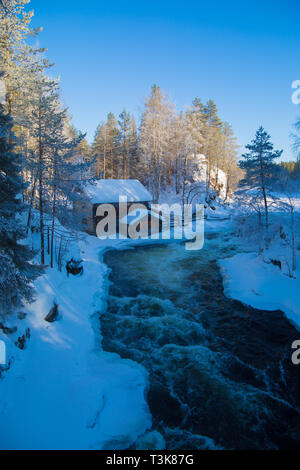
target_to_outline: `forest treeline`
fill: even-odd
[[[218,192],[222,183],[218,179],[217,167],[227,174],[226,198],[232,194],[241,175],[237,162],[237,155],[238,149],[232,128],[227,122],[223,122],[218,115],[216,104],[211,100],[204,104],[197,97],[186,111],[178,113],[172,103],[168,100],[159,86],[153,85],[146,100],[138,130],[134,118],[124,109],[117,119],[112,112],[108,114],[106,122],[101,123],[98,127],[92,144],[89,153],[94,160],[93,169],[95,176],[107,178],[137,178],[149,187],[153,194],[154,200],[158,200],[162,189],[173,187],[177,194],[181,192],[186,181],[192,181],[193,169],[199,154],[205,155],[207,162],[206,183],[207,191],[212,190]]]

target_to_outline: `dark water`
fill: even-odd
[[[291,344],[300,335],[280,311],[271,312],[256,310],[224,296],[221,276],[216,260],[234,255],[235,248],[224,235],[211,234],[206,237],[205,248],[198,252],[186,251],[183,244],[160,245],[125,251],[111,251],[105,254],[105,262],[111,269],[110,278],[111,286],[107,312],[100,316],[104,350],[118,352],[122,358],[130,358],[144,365],[150,375],[150,385],[147,398],[153,418],[153,428],[163,434],[168,449],[204,449],[208,448],[243,449],[300,449],[300,371],[291,361]]]

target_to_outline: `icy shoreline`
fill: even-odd
[[[230,258],[218,261],[223,279],[224,293],[230,298],[238,300],[257,309],[270,311],[279,310],[283,311],[288,319],[300,330],[300,307],[299,302],[300,280],[300,273],[298,268],[295,279],[283,274],[278,267],[264,262],[256,253],[240,253]],[[298,267],[300,259],[298,259]]]

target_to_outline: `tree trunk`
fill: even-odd
[[[44,229],[43,206],[43,170],[42,166],[43,160],[43,152],[41,134],[41,110],[39,107],[39,166],[40,164],[39,173],[40,171],[39,180],[39,204],[40,222],[40,226],[41,248],[41,264],[44,265],[45,263],[45,258],[44,235]]]
[[[29,226],[30,228],[31,217],[32,207],[34,198],[35,188],[36,188],[37,176],[35,176],[34,181],[34,182],[31,194],[29,207],[28,214],[26,230],[26,235],[28,234]]]
[[[187,169],[187,158],[185,155],[184,162],[183,180],[182,203],[183,206],[185,203],[185,197],[186,187]]]
[[[50,252],[50,239],[49,226],[47,226],[47,253],[49,256]]]
[[[295,247],[295,243],[294,224],[294,208],[295,207],[291,206],[291,225],[292,243],[292,270],[295,271],[296,269],[296,259]]]
[[[106,179],[106,139],[105,141],[104,147],[103,160],[103,178]]]
[[[126,141],[126,137],[124,134],[123,145],[123,179],[126,179],[127,177],[127,148]]]
[[[50,252],[51,254],[51,258],[50,265],[52,269],[54,265],[54,241],[55,223],[55,216],[53,211],[52,223],[51,238],[51,248]]]
[[[56,204],[56,184],[54,184],[53,191],[53,199],[52,218],[52,223],[51,242],[51,259],[50,264],[52,269],[54,265],[53,259],[54,259],[53,253],[54,245],[54,240],[55,224]],[[56,167],[54,170],[54,181],[56,181]]]
[[[176,194],[179,194],[179,157],[176,158],[175,173],[175,180],[176,190]]]
[[[10,64],[10,57],[9,42],[9,38],[8,23],[6,18],[5,20],[6,40],[6,54],[7,74],[7,84],[8,108],[8,112],[11,116],[12,110],[12,100],[11,83]]]
[[[43,190],[42,175],[40,175],[39,182],[39,202],[40,222],[40,227],[41,247],[41,264],[44,265],[45,263],[45,257],[44,238],[44,228],[43,209],[43,197],[42,192]]]
[[[264,176],[263,169],[262,155],[260,155],[260,169],[261,183],[261,187],[263,195],[264,205],[265,213],[265,217],[266,231],[268,231],[269,224],[268,217],[268,208],[266,192]]]

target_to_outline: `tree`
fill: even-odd
[[[145,163],[148,167],[149,180],[148,181],[155,203],[159,200],[163,175],[169,155],[172,121],[174,120],[175,114],[172,106],[158,86],[154,85],[151,89],[151,94],[146,100],[144,112],[142,116],[142,120],[140,130],[140,147],[143,157]]]
[[[294,125],[295,130],[296,132],[292,134],[293,142],[294,140],[293,149],[295,154],[296,154],[298,166],[300,163],[300,135],[299,137],[300,129],[300,118],[298,118]],[[298,169],[299,171],[299,166]]]
[[[269,222],[268,211],[268,196],[270,189],[273,176],[276,169],[274,161],[280,157],[282,153],[282,150],[273,150],[273,145],[270,141],[270,136],[261,125],[256,133],[255,138],[245,147],[249,152],[242,155],[243,160],[240,161],[240,166],[246,173],[240,184],[245,190],[249,189],[257,191],[263,200],[265,219],[265,225],[267,231],[268,229]]]
[[[290,240],[287,239],[291,247],[291,272],[296,272],[296,245],[295,222],[295,214],[298,200],[295,196],[298,191],[299,185],[298,181],[294,179],[290,173],[286,168],[282,167],[281,169],[280,178],[278,183],[278,187],[280,191],[284,196],[284,198],[281,198],[276,201],[276,205],[282,210],[282,209],[289,214],[290,218]],[[291,277],[292,275],[290,271],[290,273]]]
[[[129,138],[131,118],[129,113],[124,109],[120,115],[119,116],[118,125],[119,123],[120,130],[120,134],[121,150],[123,162],[123,176],[122,174],[123,179],[126,179],[129,174],[128,164],[129,162]]]
[[[93,174],[98,178],[102,177],[105,179],[107,175],[107,165],[108,143],[108,132],[107,127],[105,123],[100,123],[97,128],[92,146],[92,153],[94,160],[94,165]]]
[[[141,160],[138,145],[138,135],[135,121],[134,116],[131,116],[129,134],[129,156],[130,162],[129,166],[130,178],[136,179],[137,177],[144,181],[144,169],[143,164]]]
[[[0,304],[2,313],[10,313],[13,308],[19,308],[22,304],[23,300],[30,301],[33,299],[33,291],[31,283],[41,272],[38,267],[30,263],[34,254],[21,241],[25,236],[22,224],[20,220],[20,215],[24,209],[21,196],[24,185],[21,176],[21,155],[14,153],[14,147],[12,143],[13,137],[12,132],[13,122],[9,115],[5,114],[3,106],[0,104],[0,215],[0,256],[1,264],[0,287]]]
[[[33,11],[25,12],[25,7],[31,0],[2,0],[0,7],[0,61],[5,71],[5,78],[7,93],[7,111],[14,116],[15,125],[19,123],[17,117],[20,113],[20,107],[24,113],[24,97],[28,92],[28,80],[31,74],[35,71],[39,71],[49,66],[49,62],[41,57],[42,49],[35,49],[27,44],[26,40],[28,36],[34,37],[40,32],[41,28],[30,29],[30,23],[33,16]]]
[[[48,247],[47,251],[50,256],[50,264],[53,268],[54,254],[54,239],[57,232],[56,219],[72,229],[72,221],[75,216],[72,207],[74,201],[79,198],[78,191],[81,179],[89,179],[89,173],[88,169],[90,162],[78,154],[82,142],[85,136],[77,132],[71,132],[68,123],[67,109],[61,109],[58,84],[54,81],[48,79],[41,73],[36,81],[36,85],[31,102],[32,110],[31,125],[29,131],[32,149],[31,171],[35,170],[35,176],[30,197],[30,208],[34,204],[39,209],[41,264],[45,265],[46,253],[46,244],[48,240]],[[29,213],[27,227],[30,223],[30,209]],[[77,225],[75,221],[73,229]]]
[[[220,168],[225,172],[226,176],[226,184],[224,201],[226,202],[229,196],[232,195],[237,186],[239,181],[242,177],[243,172],[239,167],[237,163],[237,151],[238,147],[236,141],[232,128],[229,123],[225,122],[223,125],[223,131],[222,129],[223,137],[223,160],[220,164]]]
[[[96,177],[111,178],[117,178],[123,173],[123,169],[121,163],[122,158],[121,155],[120,132],[117,121],[113,113],[108,113],[106,122],[99,125],[96,131],[92,148],[92,154],[95,160],[94,173]]]
[[[64,133],[66,137],[72,140],[80,139],[78,146],[74,149],[72,157],[75,163],[77,163],[80,161],[85,162],[88,164],[92,163],[92,159],[91,148],[88,142],[85,137],[82,137],[82,132],[76,129],[74,125],[70,123],[70,118],[67,116],[64,116],[64,122],[68,123],[64,126],[68,128]]]

